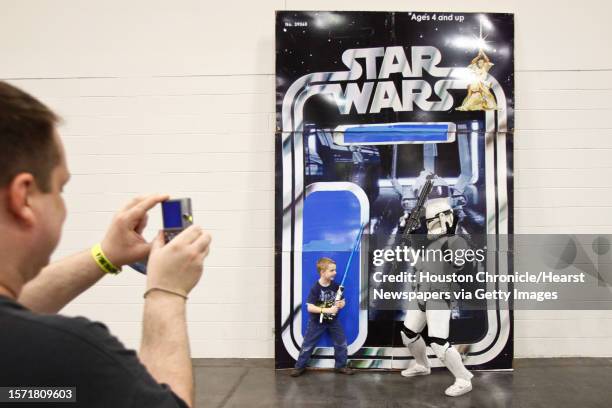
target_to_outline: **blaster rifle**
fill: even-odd
[[[401,239],[402,243],[407,242],[408,236],[410,233],[420,227],[420,219],[423,207],[433,187],[433,174],[426,177],[426,182],[423,186],[420,192],[415,206],[407,217],[401,221],[399,231],[401,234]]]

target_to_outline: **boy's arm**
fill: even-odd
[[[306,300],[307,308],[308,312],[315,314],[323,313],[321,307],[315,305],[319,296],[319,294],[317,290],[316,289],[316,285],[314,285],[311,289]]]
[[[307,308],[308,312],[315,314],[320,314],[322,313],[327,314],[332,313],[332,314],[337,312],[337,310],[336,311],[332,310],[335,308],[337,309],[338,308],[336,307],[326,308],[314,305],[315,304],[307,303]]]
[[[325,313],[323,308],[310,303],[307,303],[307,308],[308,312],[315,314]]]

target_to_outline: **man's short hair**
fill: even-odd
[[[334,264],[335,266],[336,262],[333,259],[325,257],[321,257],[323,258],[318,259],[317,264],[316,264],[318,272],[320,273],[324,271],[328,268],[329,265]]]
[[[0,81],[0,189],[6,186],[20,173],[29,173],[33,175],[39,189],[43,192],[49,192],[51,188],[51,172],[59,164],[60,158],[59,150],[53,136],[55,127],[59,120],[57,115],[37,99],[23,91],[5,82]]]

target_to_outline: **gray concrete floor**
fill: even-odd
[[[404,407],[427,408],[438,407],[469,408],[509,407],[524,408],[554,407],[583,408],[612,408],[612,359],[527,359],[515,360],[515,372],[476,372],[473,382],[474,388],[472,392],[457,398],[446,397],[442,392],[454,380],[446,370],[436,370],[429,376],[408,379],[400,376],[398,372],[384,372],[358,371],[354,376],[347,376],[327,371],[309,371],[299,378],[289,377],[289,370],[273,370],[273,360],[263,359],[194,359],[196,382],[196,408],[257,407],[368,407],[381,408]]]

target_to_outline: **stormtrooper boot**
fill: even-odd
[[[431,373],[429,362],[426,353],[426,345],[422,337],[419,335],[415,338],[409,338],[402,332],[401,334],[403,342],[409,349],[415,360],[409,367],[401,372],[401,376],[408,377],[423,375],[427,375]]]

